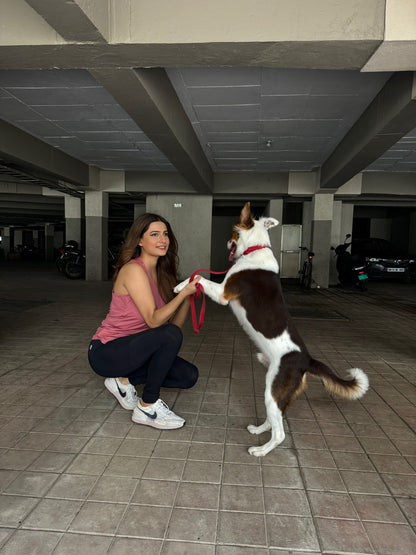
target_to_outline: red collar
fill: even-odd
[[[270,248],[266,245],[261,245],[263,246],[256,246],[250,247],[243,252],[243,255],[246,255],[254,251],[266,248]]]

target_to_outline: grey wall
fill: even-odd
[[[212,213],[212,197],[208,196],[174,194],[176,195],[148,195],[146,201],[146,211],[159,214],[168,220],[178,241],[179,247],[178,251],[179,257],[179,274],[181,278],[187,277],[196,270],[202,268],[210,268]]]

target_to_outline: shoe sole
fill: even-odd
[[[164,430],[178,429],[183,427],[185,425],[185,421],[183,422],[178,423],[178,425],[170,425],[172,426],[165,425],[161,425],[151,419],[147,419],[146,421],[139,420],[134,418],[134,416],[133,415],[132,420],[133,422],[139,424],[145,425],[159,429]]]
[[[123,408],[130,411],[134,409],[136,405],[132,408],[128,406],[128,405],[124,403],[124,399],[120,396],[118,395],[118,391],[113,391],[107,382],[105,380],[104,384],[107,389],[117,400],[122,407]]]

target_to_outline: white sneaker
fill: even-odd
[[[180,428],[185,424],[185,420],[177,415],[172,411],[169,408],[160,398],[156,402],[148,406],[142,406],[139,399],[139,401],[134,409],[132,417],[133,422],[150,426],[160,429],[175,429]]]
[[[122,407],[127,410],[133,410],[137,404],[139,398],[135,389],[133,385],[124,385],[116,378],[106,378],[104,383],[106,388],[114,395]]]

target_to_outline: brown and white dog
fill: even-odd
[[[270,218],[253,219],[250,209],[250,204],[246,203],[241,213],[239,222],[234,226],[232,236],[227,245],[230,252],[230,257],[235,263],[227,273],[224,281],[220,284],[201,278],[200,282],[206,294],[214,301],[225,306],[229,303],[240,324],[259,349],[258,360],[267,367],[265,390],[265,403],[267,415],[265,422],[259,426],[249,425],[248,429],[251,434],[260,434],[271,429],[271,439],[265,445],[249,447],[249,453],[256,456],[264,456],[285,439],[282,416],[287,408],[305,388],[307,372],[321,379],[328,392],[349,399],[358,399],[367,391],[369,384],[366,374],[359,368],[349,369],[350,380],[344,380],[335,375],[330,368],[323,363],[312,358],[308,352],[286,308],[281,287],[278,263],[271,250],[268,229],[279,224],[277,220]],[[174,289],[178,293],[190,280],[185,280]]]

